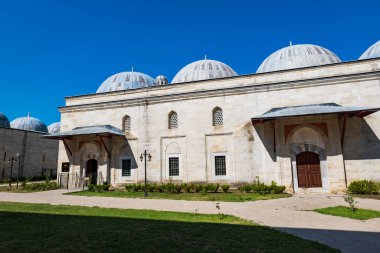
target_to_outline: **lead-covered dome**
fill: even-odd
[[[48,130],[45,124],[41,121],[40,120],[33,117],[30,117],[29,115],[26,117],[21,117],[14,120],[10,123],[11,128],[18,129],[26,130],[31,131],[43,132],[48,133]]]
[[[59,133],[60,131],[60,122],[56,122],[51,124],[48,126],[48,131],[50,134],[55,133]]]
[[[257,73],[269,72],[282,70],[299,68],[315,66],[337,63],[342,61],[331,51],[327,49],[320,46],[309,44],[300,44],[298,45],[291,45],[287,47],[281,49],[273,53],[265,59],[258,69]]]
[[[180,70],[173,79],[171,83],[179,83],[195,81],[202,80],[228,77],[237,76],[237,73],[230,67],[226,64],[218,61],[205,59],[206,60],[202,60],[196,61],[187,65]]]
[[[106,79],[101,85],[98,89],[96,93],[100,93],[107,92],[123,90],[134,89],[152,86],[155,86],[156,84],[155,80],[151,77],[143,73],[131,71],[132,72],[123,72],[115,74]]]
[[[374,44],[370,47],[360,56],[359,60],[369,59],[373,58],[377,58],[380,57],[380,40]]]
[[[9,120],[6,115],[0,112],[0,127],[6,128],[10,128],[10,124]]]

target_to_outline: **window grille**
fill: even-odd
[[[171,112],[169,115],[169,129],[173,129],[178,128],[178,117],[176,112]]]
[[[169,160],[169,176],[179,176],[179,157],[170,157]]]
[[[226,160],[225,156],[215,156],[215,175],[218,176],[225,176],[226,174]]]
[[[129,159],[124,159],[126,160],[122,160],[122,176],[125,177],[130,177],[131,175],[131,160]]]
[[[128,115],[124,117],[123,122],[123,129],[126,133],[127,132],[131,131],[131,120],[130,115],[129,117]]]
[[[223,124],[223,112],[221,108],[217,107],[213,110],[213,126],[222,126]]]

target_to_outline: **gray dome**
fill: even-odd
[[[370,47],[360,56],[359,60],[367,59],[376,58],[380,57],[380,40],[374,44]]]
[[[10,123],[6,115],[0,112],[0,127],[6,128],[10,128]]]
[[[48,126],[48,132],[51,133],[59,133],[60,131],[60,122],[56,122],[51,124]]]
[[[160,75],[156,77],[155,80],[157,85],[164,85],[168,84],[168,80],[166,76],[162,75]]]
[[[237,76],[237,73],[230,67],[224,63],[218,61],[205,59],[205,60],[196,61],[187,65],[179,71],[173,79],[171,83],[179,83],[195,81],[202,80],[228,77]]]
[[[106,79],[101,85],[98,89],[96,93],[100,93],[107,92],[123,90],[134,89],[152,86],[155,86],[156,84],[155,80],[151,77],[143,73],[137,72],[132,72],[134,71],[130,72],[123,72],[115,74]]]
[[[26,130],[31,131],[43,132],[48,133],[48,130],[45,124],[41,121],[28,115],[27,117],[21,117],[14,120],[10,123],[11,128],[18,129]]]
[[[257,73],[269,72],[282,70],[299,68],[315,66],[337,63],[342,61],[331,51],[325,48],[319,46],[308,44],[301,44],[299,45],[291,45],[287,47],[281,49],[273,53],[268,57],[264,61],[260,66],[257,71]]]

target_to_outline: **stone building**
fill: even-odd
[[[262,63],[255,74],[239,75],[230,67],[222,62],[206,59],[194,62],[181,69],[169,85],[162,75],[157,80],[138,72],[124,72],[113,75],[103,82],[95,94],[66,97],[66,105],[60,108],[61,116],[61,132],[46,137],[60,140],[58,170],[76,179],[91,175],[94,183],[109,182],[115,185],[142,182],[145,176],[143,154],[145,150],[150,154],[147,164],[147,180],[151,182],[164,182],[170,179],[180,182],[215,182],[236,184],[243,182],[251,182],[257,177],[268,183],[274,181],[296,192],[335,192],[344,190],[351,181],[361,179],[380,180],[380,115],[377,111],[380,107],[380,41],[367,50],[358,60],[343,62],[330,50],[314,45],[291,45],[272,54]]]
[[[10,123],[7,117],[2,113],[0,113],[0,179],[9,179],[12,171],[12,177],[28,177],[41,176],[45,174],[50,175],[55,175],[56,173],[58,154],[58,141],[40,138],[48,133],[48,129],[44,123],[37,119],[29,116],[15,119]],[[55,123],[48,127],[55,133],[59,132],[59,123]],[[14,158],[12,167],[12,157]]]

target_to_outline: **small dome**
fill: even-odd
[[[168,80],[166,76],[162,75],[160,75],[156,77],[155,80],[157,85],[164,85],[168,84]]]
[[[380,40],[374,44],[370,47],[360,56],[359,60],[369,59],[373,58],[377,58],[380,57]]]
[[[55,133],[59,133],[60,131],[60,122],[56,122],[51,124],[48,126],[48,131],[50,134]]]
[[[30,117],[29,115],[26,117],[21,117],[14,120],[10,123],[11,128],[18,129],[33,131],[42,132],[48,133],[48,130],[45,124],[41,121],[33,117]]]
[[[291,45],[287,47],[281,49],[273,53],[265,59],[258,69],[257,73],[269,72],[282,70],[299,68],[315,66],[338,63],[342,61],[331,51],[325,48],[319,46],[308,44],[301,44],[299,45]]]
[[[202,60],[196,61],[187,65],[179,71],[173,79],[171,83],[179,83],[195,81],[202,80],[228,77],[237,76],[237,74],[232,68],[227,65],[223,63],[218,61],[205,59],[206,60]]]
[[[0,112],[0,127],[5,128],[10,128],[10,123],[6,115]]]
[[[134,89],[152,86],[155,86],[156,84],[155,80],[151,77],[143,73],[137,72],[132,72],[134,71],[130,72],[123,72],[115,74],[106,79],[101,85],[98,89],[96,93],[110,92],[115,91],[123,90]]]

